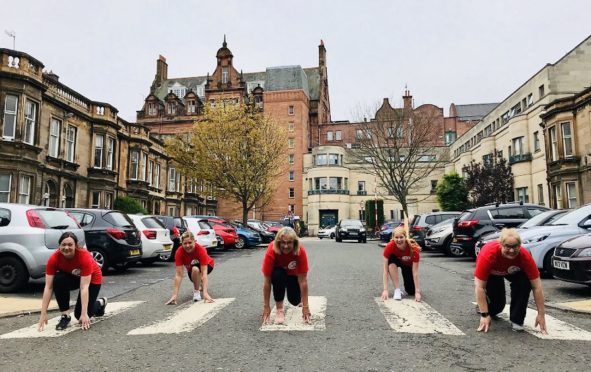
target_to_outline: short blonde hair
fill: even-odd
[[[499,237],[499,241],[503,246],[504,244],[508,238],[512,238],[516,239],[518,244],[521,245],[521,239],[519,234],[515,228],[503,228]]]
[[[280,246],[280,242],[283,237],[288,238],[294,242],[293,254],[297,256],[300,252],[299,240],[297,234],[293,228],[289,227],[282,227],[277,233],[273,244],[273,249],[276,254],[281,254]]]

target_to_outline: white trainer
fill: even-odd
[[[402,294],[400,289],[398,288],[396,288],[393,295],[393,299],[396,300],[401,300],[402,298]]]
[[[196,302],[200,301],[202,300],[201,296],[200,291],[194,291],[193,294],[193,301]]]

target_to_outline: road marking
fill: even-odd
[[[378,297],[375,300],[390,326],[395,332],[410,333],[431,334],[464,335],[464,333],[453,324],[425,302],[417,302],[413,299],[409,299],[397,300],[389,299],[385,301]]]
[[[192,304],[186,308],[177,311],[166,319],[152,324],[134,329],[126,334],[131,335],[166,334],[188,332],[203,324],[214,316],[227,305],[234,301],[234,298],[221,298],[212,303],[207,303],[203,300]]]
[[[568,340],[572,340],[591,341],[591,332],[582,329],[548,315],[545,315],[547,335],[543,335],[539,330],[539,327],[534,329],[535,320],[538,314],[536,310],[528,308],[526,313],[526,317],[523,325],[525,331],[541,339]],[[509,312],[510,306],[506,305],[499,317],[509,322]]]
[[[45,327],[44,331],[40,332],[38,330],[38,324],[1,335],[0,339],[25,338],[55,337],[59,337],[74,331],[82,329],[78,325],[77,320],[72,316],[72,320],[68,328],[59,331],[55,329],[62,315],[48,320],[48,323]],[[107,311],[104,316],[92,318],[92,325],[137,306],[146,301],[129,301],[127,302],[109,302],[108,304]]]
[[[311,322],[308,324],[303,321],[302,316],[302,311],[301,307],[291,305],[288,301],[284,301],[285,317],[285,323],[281,325],[274,324],[276,310],[275,306],[272,310],[270,317],[271,324],[266,324],[261,326],[260,331],[305,331],[326,330],[325,321],[327,302],[326,297],[318,296],[309,296],[308,300],[311,314],[312,314]]]

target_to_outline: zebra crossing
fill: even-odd
[[[391,299],[385,301],[375,297],[375,305],[392,331],[396,333],[435,334],[457,337],[476,332],[477,318],[469,326],[462,329],[453,323],[426,302],[416,302],[411,297],[398,301]],[[164,319],[154,321],[128,331],[127,336],[183,333],[193,331],[221,313],[235,302],[235,298],[221,298],[212,303],[201,302],[184,304],[172,309],[172,314]],[[301,308],[285,303],[285,323],[280,325],[273,323],[277,309],[272,308],[271,323],[262,325],[257,330],[263,332],[308,331],[323,331],[327,329],[325,321],[327,311],[331,311],[327,297],[317,296],[309,296],[309,304],[312,315],[311,322],[305,323],[302,318]],[[537,314],[536,310],[530,308],[527,312],[524,327],[525,332],[543,340],[568,340],[591,341],[591,333],[566,322],[560,320],[546,314],[547,335],[543,335],[533,327]],[[49,320],[44,331],[38,332],[38,323],[0,335],[0,339],[16,339],[50,337],[62,337],[81,329],[74,320],[66,330],[56,331],[55,326],[59,320],[58,316]],[[136,308],[140,308],[146,301],[122,301],[120,302],[110,302],[105,316],[93,318],[93,324],[106,321],[116,321],[117,315]],[[503,322],[509,323],[508,315],[509,305],[499,316],[500,320],[492,329],[499,329]]]

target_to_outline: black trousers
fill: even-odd
[[[416,293],[414,279],[412,273],[412,266],[404,265],[396,255],[390,255],[388,259],[388,265],[393,264],[401,269],[404,283],[404,288],[407,294],[414,295]]]
[[[65,311],[69,309],[70,295],[70,290],[80,289],[80,277],[70,274],[58,271],[54,277],[53,284],[55,297],[61,312]],[[94,316],[96,310],[101,308],[101,306],[97,299],[101,286],[100,284],[91,284],[89,286],[89,295],[87,311],[88,313],[88,318]],[[81,297],[79,292],[74,312],[75,319],[79,319],[81,314]]]
[[[287,292],[288,301],[295,306],[299,305],[301,301],[301,292],[297,276],[288,275],[286,270],[282,268],[274,268],[271,277],[271,281],[273,292],[273,297],[276,302],[282,302],[285,297],[285,293]]]
[[[510,320],[519,325],[523,325],[526,314],[530,293],[532,288],[531,283],[523,271],[520,271],[513,274],[505,276],[499,276],[491,275],[488,280],[486,288],[488,308],[490,316],[494,316],[501,313],[506,304],[505,286],[504,279],[507,279],[510,283],[510,295],[511,299],[510,308]]]

